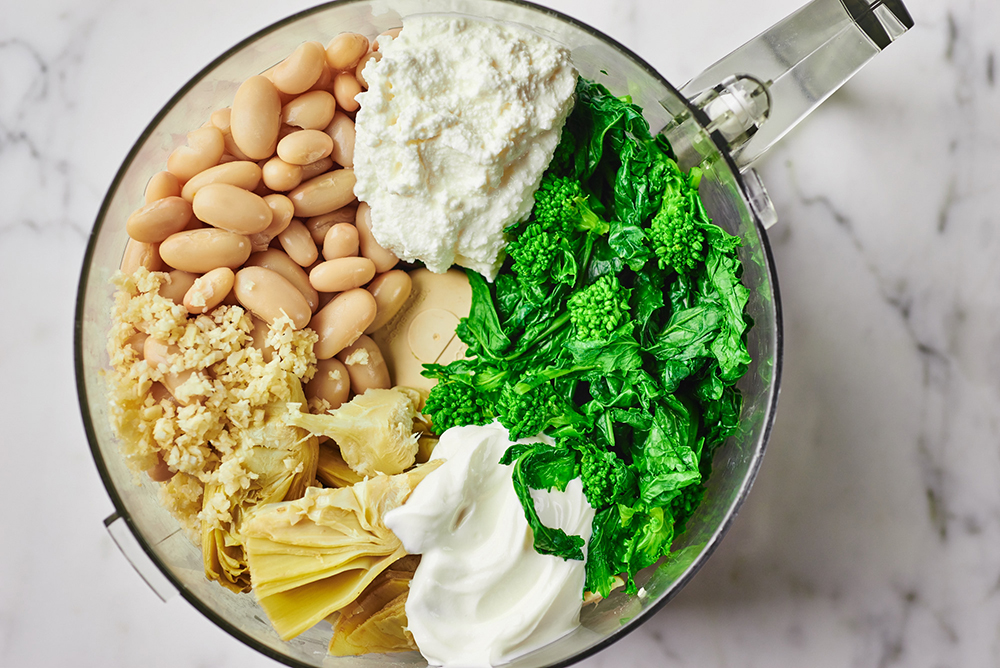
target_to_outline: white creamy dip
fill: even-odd
[[[502,260],[503,229],[529,215],[540,179],[552,156],[566,118],[572,108],[577,74],[566,49],[523,29],[490,22],[438,17],[407,18],[397,39],[379,38],[381,60],[369,62],[364,71],[369,90],[358,95],[354,165],[357,197],[371,206],[372,230],[378,242],[406,261],[422,260],[432,272],[445,272],[453,263],[474,269],[492,281]]]
[[[502,664],[558,639],[578,626],[585,578],[584,562],[536,553],[532,545],[533,537],[512,484],[512,467],[497,463],[511,443],[503,426],[494,425],[457,427],[445,431],[434,451],[434,458],[447,460],[417,486],[404,505],[386,514],[385,523],[400,539],[408,552],[422,554],[406,601],[407,626],[428,663],[455,668],[483,668]],[[589,541],[595,511],[586,501],[579,478],[569,482],[565,492],[531,491],[542,522]]]

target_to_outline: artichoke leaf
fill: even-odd
[[[350,468],[340,453],[339,448],[329,442],[319,444],[319,458],[316,477],[325,487],[347,487],[361,481],[363,477]]]
[[[337,619],[333,621],[334,632],[328,651],[335,656],[351,656],[369,653],[384,653],[414,650],[418,648],[406,628],[405,604],[413,571],[396,570],[394,566],[379,575],[357,600],[344,608]]]
[[[306,414],[292,403],[285,419],[288,423],[305,429],[318,436],[327,436],[335,441],[345,462],[353,471],[362,476],[396,475],[414,465],[418,448],[418,434],[414,432],[414,424],[422,419],[418,409],[421,399],[420,393],[404,386],[390,389],[370,389],[326,414]]]
[[[417,484],[441,462],[435,461],[401,474],[373,477],[348,487],[325,489],[310,487],[301,499],[258,506],[246,518],[241,526],[250,574],[258,600],[282,639],[289,640],[356,599],[377,576],[407,554],[401,542],[383,523],[384,513],[403,504]]]
[[[256,506],[300,498],[314,479],[318,462],[318,440],[307,431],[288,424],[284,418],[287,411],[286,402],[280,401],[265,405],[262,420],[239,433],[240,445],[221,459],[217,477],[205,485],[201,518],[203,561],[207,577],[234,591],[245,592],[251,589],[251,581],[247,566],[241,526],[245,515]],[[290,373],[285,373],[291,399],[305,399],[300,382]]]

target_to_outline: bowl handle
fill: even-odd
[[[104,520],[105,527],[114,542],[139,575],[161,600],[166,602],[178,594],[178,591],[146,553],[136,537],[126,518],[115,512]]]
[[[720,131],[740,169],[744,170],[884,48],[913,26],[913,20],[901,0],[814,0],[705,70],[685,85],[680,92],[705,114],[702,121],[710,132]]]

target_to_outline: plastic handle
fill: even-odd
[[[139,575],[162,601],[166,602],[177,595],[178,591],[147,555],[135,537],[128,525],[127,521],[116,512],[109,516],[104,521],[105,528],[122,553]]]
[[[720,132],[741,171],[745,169],[883,49],[914,25],[913,21],[901,0],[814,0],[710,67],[683,87],[680,92],[703,111],[709,132]]]

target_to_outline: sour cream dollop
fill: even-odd
[[[406,261],[422,260],[431,271],[442,273],[455,263],[476,270],[491,280],[496,276],[504,244],[503,229],[529,215],[541,176],[550,161],[573,103],[577,75],[568,50],[523,28],[483,21],[429,16],[407,18],[397,39],[379,38],[380,60],[369,62],[363,73],[369,89],[358,96],[354,165],[357,197],[371,206],[371,229],[378,242]]]
[[[532,546],[533,535],[512,485],[513,467],[497,463],[511,443],[504,428],[496,423],[485,426],[466,426],[446,430],[434,451],[434,458],[446,461],[418,485],[404,505],[386,514],[385,524],[400,538],[408,552],[423,554],[412,581],[405,608],[408,628],[428,663],[453,668],[485,668],[502,664],[556,640],[578,626],[585,578],[584,562],[536,553]],[[586,500],[579,479],[573,479],[564,492],[531,491],[542,522],[589,541],[595,511]]]

